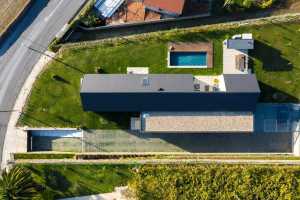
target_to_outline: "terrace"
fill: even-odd
[[[225,81],[224,80],[224,76],[222,75],[218,75],[216,76],[194,76],[194,87],[195,91],[208,92],[215,92],[219,91],[224,92],[226,91]]]
[[[223,73],[226,74],[245,74],[249,73],[249,60],[248,51],[254,49],[254,41],[252,35],[253,34],[239,34],[241,35],[236,35],[234,36],[230,39],[225,40],[223,43]]]

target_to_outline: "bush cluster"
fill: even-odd
[[[224,6],[230,11],[244,10],[251,9],[264,9],[269,8],[277,2],[279,1],[277,0],[225,0],[224,2]]]
[[[144,166],[135,172],[135,175],[129,185],[134,195],[139,199],[162,199],[166,200],[181,199],[187,200],[194,199],[216,199],[220,200],[237,199],[262,199],[266,200],[283,199],[299,199],[299,189],[300,167],[275,166],[231,165],[161,165],[159,166]]]

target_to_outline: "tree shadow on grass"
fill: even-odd
[[[259,85],[261,90],[260,101],[260,102],[285,103],[298,103],[299,101],[299,99],[283,91],[277,89],[260,81],[259,80]]]
[[[66,80],[66,79],[59,75],[54,75],[53,78],[54,80],[59,82],[67,84],[71,84],[70,81]]]
[[[279,50],[274,48],[267,44],[260,41],[255,41],[255,51],[252,51],[250,54],[252,57],[257,59],[263,63],[263,69],[266,71],[291,71],[293,68],[292,62],[291,64],[289,60],[283,58],[282,54]]]
[[[153,139],[154,143],[150,143],[147,145],[155,145],[155,141],[160,140],[164,141],[165,145],[165,150],[158,150],[161,152],[170,152],[170,151],[174,152],[174,150],[170,149],[169,145],[175,146],[183,151],[197,153],[229,153],[254,152],[258,153],[259,152],[263,153],[268,152],[291,152],[291,147],[290,143],[292,134],[285,133],[281,133],[263,134],[260,132],[247,133],[241,132],[213,133],[181,132],[173,132],[139,133],[135,133],[131,131],[128,131],[129,134],[142,138],[144,140],[142,145],[145,145]],[[139,142],[135,143],[131,143],[131,146],[138,145]]]
[[[47,184],[47,186],[54,190],[58,191],[65,192],[70,188],[71,184],[69,180],[60,172],[56,170],[50,169],[46,169],[45,172],[45,181]]]
[[[137,116],[137,113],[132,113],[112,112],[96,112],[96,114],[108,121],[117,124],[117,127],[121,129],[128,129],[130,125],[130,118],[134,116]]]

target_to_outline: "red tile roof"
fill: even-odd
[[[159,8],[166,11],[178,14],[182,14],[183,8],[184,8],[185,0],[144,0],[144,4],[147,6],[152,7]]]

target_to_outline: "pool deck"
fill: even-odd
[[[207,68],[212,68],[213,66],[213,43],[211,42],[190,42],[184,43],[181,42],[177,43],[169,43],[168,48],[169,46],[169,52],[206,52],[207,54]]]

